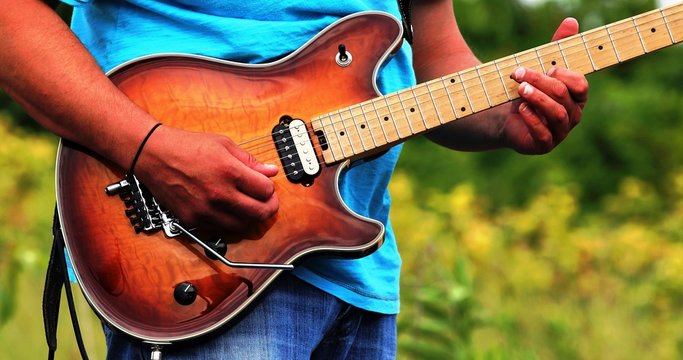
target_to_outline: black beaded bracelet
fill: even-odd
[[[138,160],[139,156],[140,156],[145,145],[148,140],[157,128],[163,124],[161,123],[157,123],[157,124],[153,126],[147,134],[146,136],[141,143],[133,160],[130,169],[128,173],[130,174],[134,174],[134,169]]]

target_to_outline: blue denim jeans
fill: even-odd
[[[272,289],[238,322],[219,335],[191,345],[181,344],[163,349],[163,360],[180,359],[287,359],[394,359],[396,350],[396,316],[369,312],[350,305],[290,275],[284,275],[274,284]],[[105,333],[108,350],[107,359],[150,359],[149,345],[131,341],[126,337],[113,332],[105,326]]]

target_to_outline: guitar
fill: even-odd
[[[272,220],[253,229],[249,234],[206,241],[198,238],[153,198],[148,190],[120,168],[87,149],[63,139],[57,156],[57,188],[58,210],[69,255],[85,297],[103,320],[130,336],[154,344],[174,343],[206,335],[235,319],[283,272],[308,255],[327,253],[351,257],[364,256],[382,245],[384,229],[380,222],[357,215],[347,208],[340,197],[337,184],[340,173],[351,161],[372,155],[441,125],[516,99],[518,84],[508,77],[516,67],[523,66],[544,72],[554,65],[588,74],[683,41],[683,4],[653,11],[380,97],[374,79],[380,65],[402,42],[402,26],[393,16],[378,12],[364,12],[346,17],[331,25],[299,49],[281,60],[263,65],[247,65],[210,58],[185,55],[149,56],[126,63],[109,73],[111,80],[134,102],[169,126],[228,136],[261,161],[281,158],[282,171],[274,180],[281,208]]]

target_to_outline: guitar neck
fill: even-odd
[[[379,97],[317,117],[311,122],[315,131],[322,131],[327,141],[327,146],[322,152],[325,163],[331,164],[372,153],[404,141],[414,136],[422,134],[434,128],[519,98],[517,91],[519,84],[510,78],[510,74],[518,67],[527,67],[544,73],[554,66],[560,66],[586,75],[683,41],[683,3],[655,10],[566,38],[405,89],[388,95]]]

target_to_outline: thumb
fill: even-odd
[[[554,34],[551,41],[561,40],[559,39],[565,38],[577,34],[579,30],[579,25],[576,19],[570,17],[563,20]]]

